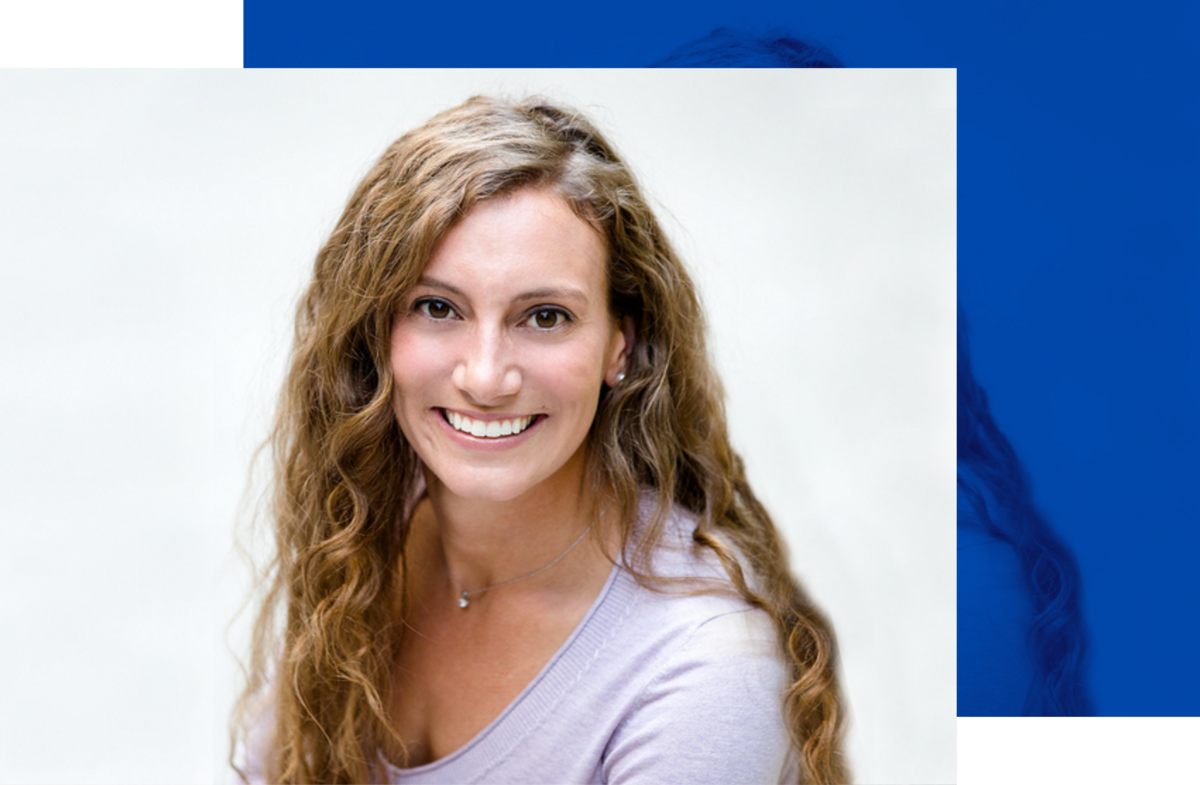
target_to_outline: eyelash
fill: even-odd
[[[413,310],[421,313],[427,318],[434,321],[447,321],[457,314],[456,308],[448,302],[439,298],[423,298],[416,301],[413,305]],[[557,323],[550,327],[539,327],[534,324],[534,329],[540,332],[549,332],[557,330],[574,321],[570,314],[564,309],[556,307],[540,307],[528,312],[522,323],[531,322],[538,316],[544,314],[554,314],[560,318]],[[448,310],[449,314],[442,317],[435,317],[430,312],[430,306],[442,306]]]
[[[444,306],[452,315],[457,313],[455,308],[449,303],[444,300],[433,298],[424,298],[416,301],[413,305],[413,310],[421,313],[428,318],[435,321],[447,321],[451,316],[439,317],[433,316],[429,311],[429,306]]]
[[[542,314],[553,314],[561,318],[551,327],[540,327],[533,324],[535,330],[548,332],[560,329],[573,321],[570,315],[564,310],[560,308],[548,307],[543,307],[532,310],[524,321],[531,322],[538,316]]]

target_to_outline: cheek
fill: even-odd
[[[447,353],[440,351],[429,341],[422,341],[411,335],[394,332],[391,341],[391,369],[396,393],[406,396],[413,396],[449,372],[445,368]]]
[[[565,410],[593,410],[596,406],[604,372],[602,354],[594,346],[585,351],[578,350],[547,352],[540,355],[535,362],[526,363],[526,383],[554,398],[558,407]]]

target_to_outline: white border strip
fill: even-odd
[[[170,68],[241,68],[243,63],[243,0],[55,0],[6,3],[0,19],[0,67],[115,68],[133,67]]]
[[[962,785],[1054,785],[1122,783],[1155,783],[1198,782],[1195,748],[1200,737],[1200,718],[1094,718],[958,718],[958,782]]]

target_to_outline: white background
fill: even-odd
[[[248,576],[231,551],[235,521],[244,517],[251,453],[264,436],[288,351],[292,308],[318,249],[358,179],[395,136],[476,92],[543,93],[588,111],[631,163],[699,284],[710,316],[713,354],[728,388],[731,431],[755,487],[785,533],[797,573],[837,626],[852,720],[849,755],[860,782],[949,782],[955,779],[955,584],[953,476],[956,82],[953,71],[553,72],[62,72],[0,72],[0,496],[4,541],[0,556],[0,662],[11,677],[0,706],[0,782],[226,782],[226,720],[240,679],[231,651],[244,648],[247,615],[233,622]]]

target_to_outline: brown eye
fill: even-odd
[[[551,329],[560,325],[562,321],[565,321],[565,316],[561,311],[547,309],[536,312],[533,317],[533,321],[536,327],[543,329]]]
[[[422,311],[429,317],[436,320],[442,320],[450,318],[453,313],[453,308],[446,302],[439,300],[425,300],[417,303],[417,308]]]

